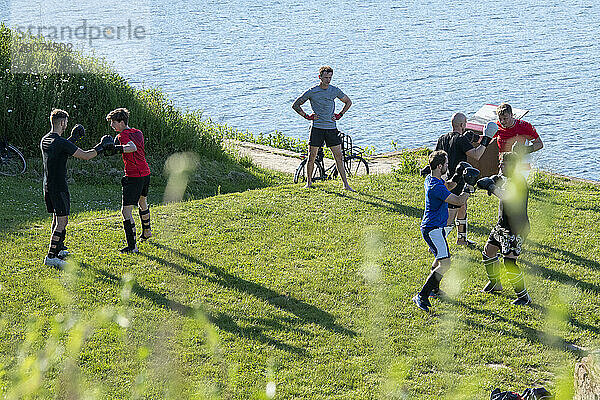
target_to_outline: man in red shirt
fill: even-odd
[[[141,240],[145,240],[151,237],[149,206],[147,200],[150,178],[150,170],[145,157],[144,138],[141,130],[128,127],[129,111],[125,108],[117,108],[109,113],[106,118],[112,129],[118,133],[115,139],[115,150],[122,154],[124,165],[125,174],[122,178],[122,207],[123,225],[128,245],[119,251],[123,253],[137,253],[135,224],[132,215],[133,206],[138,205],[142,229]]]
[[[496,137],[500,153],[509,152],[515,147],[515,151],[522,153],[529,153],[537,151],[543,148],[543,143],[536,130],[531,124],[525,121],[514,118],[511,105],[503,103],[497,107],[496,111],[498,118],[498,131],[494,137]],[[525,140],[531,141],[531,145],[525,146]]]

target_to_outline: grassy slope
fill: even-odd
[[[598,187],[540,178],[532,192],[530,208],[533,229],[522,260],[535,306],[523,308],[511,306],[512,290],[493,297],[479,292],[485,281],[478,250],[453,249],[456,256],[453,271],[441,285],[452,294],[452,300],[434,303],[435,312],[428,316],[409,302],[426,275],[432,259],[417,229],[422,212],[422,180],[413,176],[389,175],[353,181],[360,194],[343,193],[338,182],[325,183],[308,192],[297,186],[282,186],[152,208],[155,236],[136,256],[124,256],[115,251],[124,240],[118,216],[119,193],[115,187],[72,185],[74,207],[67,242],[75,255],[72,271],[58,271],[40,265],[47,246],[49,223],[38,197],[38,182],[3,179],[0,187],[1,215],[20,215],[0,236],[3,262],[0,271],[2,325],[0,386],[14,391],[22,385],[42,397],[88,390],[102,398],[260,398],[268,381],[277,383],[277,398],[402,398],[487,399],[493,387],[519,389],[540,384],[561,392],[568,399],[575,353],[564,348],[567,342],[586,347],[598,347],[600,274]],[[474,239],[482,243],[495,219],[497,202],[478,191],[471,206],[470,219]],[[41,387],[25,380],[41,367]]]

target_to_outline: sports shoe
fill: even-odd
[[[499,293],[503,291],[502,285],[500,281],[493,283],[490,280],[482,290],[482,292],[487,293]]]
[[[128,246],[125,247],[121,249],[120,250],[121,253],[138,253],[139,251],[137,247],[138,246],[131,248]]]
[[[512,302],[512,304],[522,306],[531,304],[532,300],[528,293],[527,295],[518,298]]]
[[[64,249],[59,251],[57,256],[62,259],[63,259],[70,255],[70,252],[68,250]]]
[[[447,294],[443,291],[441,289],[437,288],[437,289],[432,290],[429,295],[429,297],[436,299],[442,299],[447,298]]]
[[[44,260],[44,265],[49,266],[61,268],[64,268],[66,265],[66,261],[63,260],[57,257],[53,257],[51,258],[47,256],[46,256]]]
[[[425,300],[421,298],[422,297],[418,294],[416,294],[412,299],[413,302],[421,309],[427,312],[429,312],[429,305],[427,305]]]
[[[463,241],[457,241],[457,245],[464,246],[473,249],[477,247],[477,243],[473,241],[466,239]]]

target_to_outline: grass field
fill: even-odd
[[[45,212],[37,179],[0,178],[1,251],[0,282],[0,388],[6,398],[80,398],[193,399],[304,398],[360,399],[383,398],[437,399],[488,399],[493,388],[520,390],[532,386],[545,386],[564,400],[572,398],[572,368],[584,350],[599,347],[600,223],[600,187],[537,175],[532,188],[529,209],[533,227],[521,261],[534,306],[520,308],[509,304],[514,297],[507,282],[503,295],[479,293],[486,281],[479,251],[453,247],[454,267],[441,283],[451,299],[434,302],[434,311],[427,315],[409,302],[426,277],[432,259],[418,229],[423,207],[422,178],[399,173],[353,180],[358,193],[342,192],[340,182],[322,183],[310,191],[291,184],[151,207],[154,237],[140,246],[140,255],[120,255],[117,250],[125,243],[119,216],[120,192],[117,185],[71,184],[73,206],[66,243],[74,254],[68,270],[60,271],[42,265],[49,236],[49,218]],[[470,203],[471,238],[482,245],[497,215],[497,201],[479,190]],[[154,205],[162,200],[161,186],[149,196]]]

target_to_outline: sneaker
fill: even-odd
[[[482,292],[487,293],[499,293],[503,290],[501,282],[492,283],[490,280],[482,290]]]
[[[520,297],[513,301],[512,304],[520,306],[523,306],[528,305],[532,303],[532,300],[528,293],[526,296]]]
[[[436,299],[440,299],[447,298],[447,294],[443,291],[441,289],[437,288],[437,289],[432,290],[429,295],[429,297]]]
[[[121,249],[120,250],[121,253],[138,253],[139,251],[137,247],[138,246],[131,248],[128,246],[125,247]]]
[[[57,257],[53,257],[51,258],[47,256],[46,256],[44,260],[44,265],[49,266],[61,268],[64,268],[66,265],[66,261],[63,260]]]
[[[457,245],[464,246],[473,249],[477,247],[477,243],[473,241],[467,239],[463,241],[457,241]]]
[[[64,249],[59,251],[58,256],[59,258],[63,259],[70,255],[70,252],[68,250]]]
[[[421,309],[427,312],[429,312],[429,305],[427,305],[425,300],[421,298],[422,297],[418,294],[416,294],[412,299],[413,302]]]

